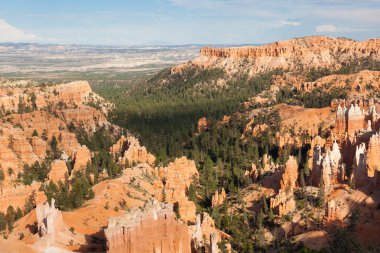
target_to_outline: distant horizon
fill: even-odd
[[[11,44],[18,45],[44,45],[49,46],[47,45],[56,46],[85,46],[108,47],[129,47],[133,48],[140,47],[188,47],[192,46],[197,47],[213,46],[220,47],[246,46],[259,46],[273,43],[281,41],[285,41],[299,38],[312,37],[326,37],[339,39],[340,38],[345,39],[349,39],[357,41],[364,41],[374,39],[380,39],[380,37],[373,37],[365,39],[357,40],[359,39],[353,39],[349,37],[336,36],[316,35],[307,35],[305,36],[293,37],[281,40],[265,42],[261,43],[238,43],[234,44],[216,43],[199,43],[177,44],[169,44],[171,43],[163,44],[152,44],[148,43],[144,44],[103,44],[71,43],[62,43],[40,42],[6,42],[0,41],[0,45],[13,45]]]
[[[78,1],[72,0],[58,1],[18,0],[3,2],[0,11],[0,42],[35,42],[43,44],[104,45],[189,45],[193,44],[210,45],[264,44],[287,39],[315,35],[320,35],[336,37],[346,37],[358,40],[364,40],[380,36],[380,0],[314,0],[310,1],[300,0],[285,1],[271,0],[264,1],[252,0],[147,0],[143,1],[119,0],[84,0]]]
[[[56,46],[86,46],[109,47],[162,47],[188,47],[192,46],[196,47],[205,46],[256,46],[268,44],[273,43],[273,42],[255,44],[251,43],[237,44],[217,44],[219,43],[211,44],[194,43],[184,44],[148,44],[150,43],[144,44],[90,44],[82,43],[84,44],[78,43],[60,43],[38,42],[1,42],[0,40],[0,45],[44,45],[49,46],[47,45]]]

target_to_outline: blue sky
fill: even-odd
[[[323,35],[348,37],[359,40],[380,37],[380,0],[225,0],[81,0],[0,0],[0,42],[20,42],[98,44],[130,45],[143,44],[250,44],[263,43],[307,35]]]

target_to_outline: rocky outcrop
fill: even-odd
[[[271,84],[272,88],[277,87],[283,88],[284,87],[289,87],[290,84],[292,88],[294,88],[298,91],[310,91],[313,87],[313,85],[308,83],[306,77],[302,75],[296,75],[289,73],[285,73],[281,75],[276,75],[272,76],[271,80]]]
[[[31,144],[33,149],[33,153],[37,155],[39,159],[43,159],[46,157],[47,145],[46,141],[43,140],[37,136],[33,136],[32,139]]]
[[[219,252],[218,250],[217,243],[223,239],[228,240],[229,236],[221,231],[216,229],[214,220],[209,216],[209,214],[204,212],[203,214],[197,214],[196,219],[196,224],[190,227],[193,248],[193,252],[199,252],[203,247],[207,249],[209,253],[214,252]],[[228,252],[230,252],[230,244],[226,244]]]
[[[223,187],[220,194],[219,194],[218,190],[214,192],[216,193],[212,196],[212,200],[211,202],[213,207],[215,206],[222,205],[226,199],[227,198],[226,193]]]
[[[321,146],[317,145],[314,149],[313,155],[313,159],[311,175],[312,185],[315,186],[319,186],[321,181],[322,165],[323,160]]]
[[[134,163],[147,163],[153,165],[156,159],[154,156],[147,151],[146,147],[140,145],[138,139],[132,136],[126,137],[124,135],[110,148],[110,152],[114,157],[118,157],[120,163],[125,165],[127,161],[130,165]]]
[[[0,106],[2,106],[5,111],[16,112],[20,109],[20,105],[27,107],[38,109],[43,109],[49,105],[75,105],[77,106],[96,101],[99,99],[96,95],[91,96],[92,92],[90,85],[87,81],[78,81],[69,83],[49,86],[45,87],[34,85],[16,88],[14,87],[9,87],[0,89]]]
[[[376,107],[375,107],[373,99],[365,100],[361,100],[355,99],[353,100],[350,99],[346,100],[336,100],[332,102],[331,108],[336,111],[336,115],[335,126],[333,130],[334,135],[337,140],[344,140],[347,136],[351,142],[358,136],[364,133],[372,132],[373,129],[377,129],[379,126],[378,124],[379,116],[376,112]]]
[[[73,169],[71,174],[75,173],[77,171],[82,171],[86,169],[87,164],[91,163],[91,153],[89,149],[84,145],[77,150],[74,156],[74,164]]]
[[[39,191],[41,184],[40,182],[34,182],[30,185],[20,185],[14,184],[8,181],[0,183],[0,212],[6,213],[8,206],[11,205],[16,209],[19,208],[24,211],[26,201],[27,202],[32,196],[36,204],[45,203],[46,199],[44,192]]]
[[[110,153],[116,157],[119,156],[123,155],[126,150],[128,149],[128,144],[127,139],[123,134],[118,141],[110,147]]]
[[[362,186],[366,183],[367,177],[366,147],[364,143],[360,144],[361,145],[356,146],[356,150],[354,159],[354,163],[353,170],[351,173],[351,180],[357,188]]]
[[[38,232],[41,237],[48,235],[50,241],[54,241],[56,236],[61,232],[68,230],[65,225],[63,219],[62,214],[55,206],[55,201],[53,198],[50,205],[47,201],[44,205],[41,204],[37,205],[36,210]]]
[[[380,86],[380,71],[363,70],[357,73],[345,75],[328,75],[320,78],[314,81],[309,81],[305,75],[295,75],[291,73],[286,73],[273,76],[271,80],[271,89],[278,89],[276,90],[287,89],[296,90],[301,93],[304,92],[310,92],[316,89],[322,90],[326,92],[332,92],[335,90],[345,90],[345,95],[349,98],[376,96],[376,94],[379,90]],[[335,105],[333,109],[337,109]]]
[[[364,129],[365,117],[365,111],[360,108],[358,104],[351,104],[351,106],[348,111],[347,114],[347,132],[349,136],[353,137],[357,131]]]
[[[361,191],[356,191],[352,190],[347,192],[348,187],[344,189],[339,189],[335,191],[333,195],[329,195],[328,199],[325,206],[325,212],[323,220],[326,224],[333,223],[337,223],[340,225],[345,225],[349,224],[349,219],[350,215],[354,209],[363,204],[364,207],[367,204],[365,200],[371,200],[371,197],[370,197]]]
[[[312,178],[315,186],[320,186],[324,188],[327,193],[331,190],[334,184],[343,182],[345,175],[345,169],[341,161],[341,155],[340,151],[339,146],[336,141],[332,144],[332,149],[328,148],[327,152],[324,158],[322,159],[320,147],[316,156],[314,171],[313,176],[316,178]],[[318,170],[321,173],[318,176]],[[319,179],[319,184],[318,182]]]
[[[308,156],[308,167],[312,170],[312,174],[320,175],[318,174],[320,174],[321,156],[321,147],[322,147],[326,144],[326,140],[321,137],[318,134],[316,137],[312,139],[311,144],[311,145]],[[312,183],[314,184],[313,178],[316,176],[312,175]]]
[[[216,234],[214,233],[210,235],[210,253],[218,253],[219,251],[219,247],[218,249]]]
[[[220,49],[214,48],[205,48],[201,49],[201,56],[211,57],[232,58],[253,58],[251,59],[262,57],[276,57],[298,55],[302,55],[306,58],[311,55],[315,55],[317,53],[321,54],[321,51],[326,51],[331,53],[339,51],[343,52],[346,54],[358,54],[370,56],[371,54],[380,52],[380,41],[377,39],[372,39],[367,41],[359,42],[351,40],[339,38],[332,38],[317,36],[307,37],[293,39],[274,43],[262,46],[253,47],[231,48],[224,48]],[[317,58],[321,59],[321,56]]]
[[[287,192],[284,190],[280,190],[279,194],[275,196],[276,197],[270,199],[270,207],[273,211],[276,214],[280,216],[286,215],[295,210],[296,204],[294,199],[293,192]]]
[[[188,221],[195,221],[196,206],[195,206],[194,202],[188,200],[186,193],[189,187],[193,180],[198,178],[199,174],[196,168],[195,161],[189,160],[185,157],[181,157],[176,159],[167,166],[168,167],[158,168],[158,176],[161,180],[155,181],[155,185],[156,189],[155,198],[159,200],[164,200],[170,203],[178,204],[178,208],[181,219]]]
[[[88,133],[93,133],[98,129],[103,127],[108,128],[110,124],[109,123],[102,112],[90,106],[83,105],[75,108],[66,108],[60,111],[59,112],[59,117],[68,125],[72,125],[77,126],[83,129]]]
[[[368,167],[367,174],[368,177],[372,178],[374,177],[376,172],[380,171],[380,137],[379,133],[377,133],[372,136],[371,136],[368,147],[367,156],[366,158]]]
[[[332,166],[331,158],[329,154],[329,152],[324,159],[322,163],[321,178],[321,187],[324,187],[325,191],[325,192],[329,192],[332,186],[332,169],[333,171],[331,164]]]
[[[347,109],[345,106],[345,104],[342,108],[339,103],[336,113],[336,119],[334,131],[335,136],[336,136],[339,138],[345,135],[347,130],[347,122],[346,117]]]
[[[79,105],[85,103],[85,102],[89,97],[90,93],[92,92],[91,87],[87,81],[76,81],[78,82],[73,82],[50,87],[49,86],[47,91],[49,95],[54,95],[57,99],[56,101],[61,101],[65,103],[73,103]],[[52,100],[55,101],[53,98]]]
[[[376,186],[378,168],[380,165],[379,161],[380,144],[379,134],[375,132],[379,129],[380,118],[377,112],[379,105],[378,99],[370,98],[363,98],[359,99],[358,98],[343,100],[333,100],[331,103],[331,109],[336,111],[336,119],[334,128],[332,130],[332,134],[328,141],[323,146],[326,153],[322,154],[322,146],[316,146],[313,153],[312,180],[314,186],[318,186],[322,182],[326,189],[331,188],[331,184],[341,183],[345,183],[347,179],[351,180],[355,187],[359,188],[364,186],[371,181]]]
[[[293,156],[290,156],[285,166],[285,168],[281,176],[279,193],[274,197],[270,199],[270,207],[277,215],[282,216],[287,214],[295,209],[295,202],[293,194],[296,184],[298,177],[298,167],[297,162]]]
[[[342,217],[342,215],[339,209],[340,209],[339,207],[336,203],[334,199],[332,199],[326,203],[326,209],[325,218],[327,222],[332,222],[337,220],[341,220],[345,217]]]
[[[293,156],[290,156],[285,166],[285,169],[282,175],[280,183],[280,189],[284,191],[289,191],[293,192],[293,190],[296,186],[296,184],[298,177],[298,167],[297,162]]]
[[[330,161],[331,159],[332,177],[332,181],[333,183],[337,183],[339,181],[338,178],[342,178],[342,169],[340,166],[342,157],[338,143],[335,141],[334,140],[331,151],[329,151]]]
[[[105,236],[107,240],[108,253],[154,253],[158,252],[173,253],[191,253],[191,239],[189,234],[187,225],[178,221],[174,212],[172,204],[165,204],[157,202],[148,202],[143,209],[134,209],[123,216],[109,219],[108,227],[105,230]]]
[[[335,121],[335,114],[331,112],[331,109],[327,107],[325,108],[306,108],[301,106],[297,106],[285,104],[278,104],[274,106],[273,105],[272,110],[278,110],[281,120],[281,127],[280,132],[276,137],[278,143],[282,146],[286,144],[295,145],[299,147],[303,145],[301,136],[306,133],[312,138],[316,137],[319,133],[318,128],[326,129],[332,125]]]
[[[346,170],[342,160],[342,156],[339,145],[335,140],[332,144],[326,142],[324,139],[323,142],[315,143],[312,142],[313,153],[312,151],[313,156],[311,169],[312,167],[311,175],[312,185],[316,187],[323,186],[327,192],[329,191],[334,184],[343,182],[346,174]],[[325,154],[322,154],[322,146],[326,150]]]
[[[208,121],[206,117],[203,117],[199,119],[197,125],[197,133],[200,133],[206,130],[209,126],[209,125]]]
[[[49,183],[45,178],[38,178],[40,182],[33,181],[28,185],[22,185],[27,182],[21,175],[29,170],[33,170],[39,167],[30,167],[38,162],[42,167],[46,166],[50,170],[47,176],[50,181],[55,183],[67,179],[69,172],[65,162],[72,161],[73,172],[85,169],[88,162],[91,162],[91,153],[87,147],[80,145],[77,139],[77,134],[87,135],[91,138],[93,133],[101,128],[109,131],[112,136],[116,135],[119,129],[108,122],[103,113],[94,102],[105,101],[92,92],[88,82],[76,82],[62,85],[38,85],[30,83],[30,85],[0,87],[0,166],[5,178],[0,181],[0,211],[5,213],[10,205],[29,213],[19,220],[20,224],[15,226],[15,232],[19,238],[21,232],[27,243],[31,244],[37,241],[34,248],[39,252],[66,252],[67,248],[78,250],[79,246],[85,244],[84,234],[72,233],[63,222],[63,214],[52,205],[47,204],[43,205],[47,199],[42,189]],[[32,234],[38,225],[39,235]],[[29,212],[31,207],[37,205],[36,211]],[[37,213],[37,221],[35,222],[35,213]]]
[[[273,159],[265,153],[261,159],[260,164],[257,165],[253,163],[252,162],[250,170],[246,170],[245,172],[245,176],[249,176],[252,181],[255,182],[259,177],[264,175],[268,173],[273,173],[280,168],[279,164],[273,162]],[[258,168],[259,166],[259,170]]]
[[[54,160],[51,165],[51,169],[48,175],[49,180],[50,180],[55,183],[57,183],[60,181],[65,181],[68,177],[69,174],[68,169],[64,160]]]
[[[373,39],[359,42],[351,40],[339,38],[333,38],[317,36],[293,39],[260,46],[254,46],[234,48],[203,48],[200,52],[200,57],[192,62],[193,64],[207,67],[210,66],[225,66],[225,69],[229,72],[235,71],[239,69],[238,62],[245,60],[249,66],[249,74],[255,74],[264,71],[278,69],[293,70],[297,70],[301,64],[304,69],[317,68],[323,68],[336,69],[354,57],[361,58],[370,57],[378,60],[380,49],[380,39]]]
[[[66,245],[72,244],[77,242],[70,232],[63,219],[62,212],[55,207],[55,201],[53,198],[50,205],[47,201],[45,204],[41,204],[37,205],[36,210],[38,232],[40,239],[36,242],[34,246],[40,251],[45,252],[59,252],[66,253],[71,252],[65,249]]]
[[[80,127],[83,122],[90,128],[87,133],[91,135],[93,127],[98,128],[102,122],[108,126],[109,124],[102,115],[98,120],[92,118],[84,121],[82,119],[88,118],[87,113],[87,109],[81,110],[84,108],[90,108],[84,105],[78,107],[75,121],[71,116],[65,115],[58,107],[54,113],[43,110],[33,111],[29,113],[15,114],[3,117],[4,121],[0,122],[1,133],[0,138],[0,163],[5,170],[11,167],[14,173],[10,176],[5,173],[6,180],[15,180],[24,168],[24,164],[31,165],[37,161],[41,163],[51,151],[50,143],[54,137],[57,141],[57,146],[58,152],[64,153],[72,159],[77,161],[74,166],[76,170],[86,165],[90,158],[88,149],[81,147],[76,138],[76,134],[69,131],[69,125],[74,127]]]

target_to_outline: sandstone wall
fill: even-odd
[[[380,39],[373,39],[359,42],[351,40],[318,36],[313,37],[306,37],[277,42],[261,46],[233,48],[202,48],[200,52],[201,57],[207,57],[230,58],[237,59],[242,58],[253,59],[264,58],[273,59],[276,66],[288,66],[289,63],[283,60],[291,57],[296,58],[301,58],[303,62],[309,61],[309,62],[323,66],[330,66],[334,61],[334,55],[339,54],[343,57],[348,57],[354,55],[363,57],[368,56],[379,55],[380,49]]]
[[[156,201],[145,206],[143,210],[139,209],[135,209],[121,217],[109,219],[108,228],[104,230],[106,235],[108,248],[107,252],[112,253],[153,253],[157,252],[174,253],[191,253],[191,239],[189,234],[187,225],[179,222],[176,218],[172,205],[161,204]]]

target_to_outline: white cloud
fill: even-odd
[[[284,21],[280,24],[286,26],[300,26],[301,24],[300,22],[296,21]]]
[[[278,24],[278,26],[300,26],[301,24],[301,22],[295,20],[291,21],[293,20],[285,20]]]
[[[319,33],[333,33],[337,32],[337,30],[336,26],[332,25],[318,25],[320,26],[316,26],[316,32]]]
[[[372,32],[376,32],[380,31],[380,29],[378,28],[372,28],[354,27],[338,27],[334,25],[318,25],[320,26],[316,26],[316,30],[314,30],[318,33],[353,33]]]
[[[38,36],[26,32],[11,25],[4,20],[0,18],[0,42],[26,42],[35,41],[39,40]]]
[[[177,0],[170,0],[171,3],[182,7],[194,9],[199,8],[213,9],[214,8],[226,7],[226,3],[225,1],[217,0],[205,0],[201,1]]]

